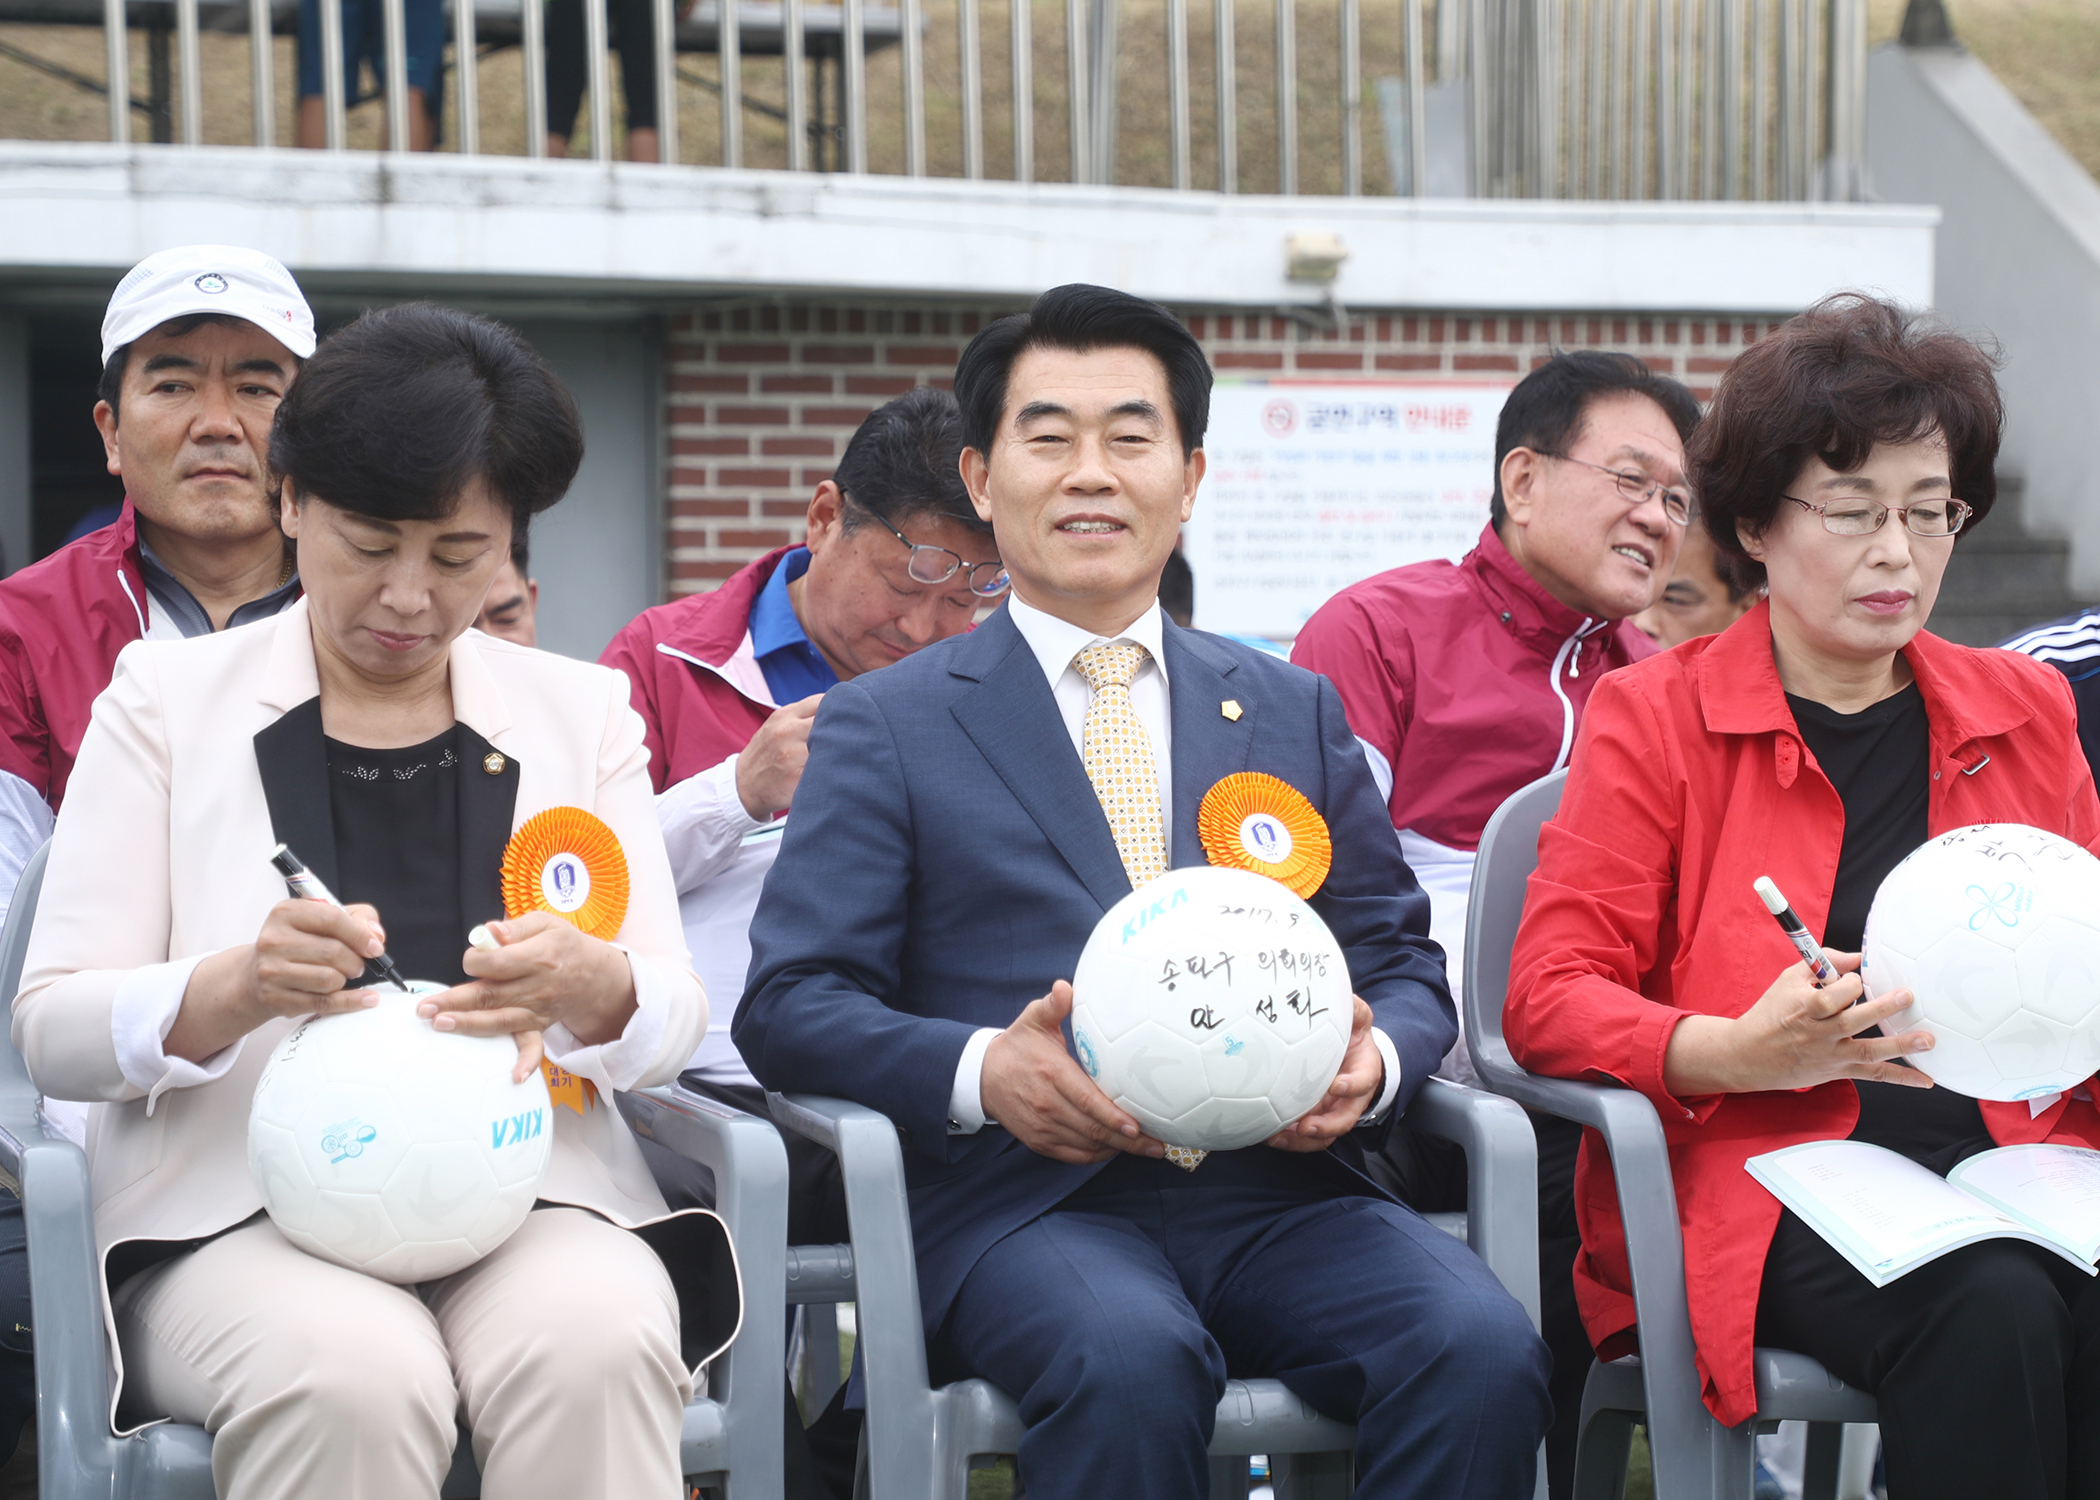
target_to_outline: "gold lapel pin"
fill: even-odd
[[[1226,720],[1236,722],[1242,717],[1243,710],[1240,704],[1234,699],[1222,700],[1220,707],[1221,714]]]
[[[504,756],[497,752],[491,752],[484,758],[482,763],[484,770],[488,775],[495,776],[501,775],[506,768],[507,762]]]

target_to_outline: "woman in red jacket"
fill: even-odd
[[[2100,1494],[2100,1296],[2092,1279],[2030,1245],[1998,1240],[1944,1256],[1879,1291],[1748,1175],[1748,1157],[1803,1141],[1850,1137],[1889,1147],[1940,1172],[1992,1145],[2045,1140],[2100,1146],[2100,1115],[2084,1087],[2041,1110],[1964,1098],[1900,1062],[1933,1044],[1922,1031],[1884,1038],[1877,1024],[1909,1004],[1903,991],[1858,1006],[1861,929],[1881,877],[1927,837],[1974,822],[2022,822],[2100,847],[2100,810],[2062,677],[2015,654],[1958,647],[1923,631],[1958,533],[1990,510],[2002,410],[1988,355],[1877,300],[1842,296],[1819,305],[1738,357],[1691,446],[1692,475],[1714,545],[1764,576],[1769,599],[1728,630],[1615,673],[1594,690],[1559,813],[1542,834],[1504,1022],[1517,1059],[1538,1073],[1624,1084],[1654,1101],[1668,1136],[1684,1238],[1688,1298],[1708,1407],[1729,1425],[1753,1413],[1752,1343],[1799,1349],[1878,1397],[1892,1498]],[[1634,1306],[1610,1163],[1593,1137],[1578,1172],[1579,1292],[1588,1329],[1606,1358],[1633,1350]],[[1841,980],[1818,990],[1751,888],[1768,873],[1831,952]]]

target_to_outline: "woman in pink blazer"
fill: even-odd
[[[169,1417],[211,1430],[221,1496],[435,1497],[464,1421],[490,1497],[678,1496],[681,1416],[697,1369],[733,1336],[738,1314],[734,1260],[718,1219],[668,1212],[610,1095],[673,1079],[706,1030],[706,999],[689,968],[636,717],[620,674],[498,641],[469,629],[516,532],[566,491],[583,451],[573,404],[529,347],[499,324],[426,305],[369,313],[323,346],[279,409],[271,457],[306,599],[275,619],[188,642],[133,644],[96,707],[53,847],[12,1031],[40,1090],[93,1102],[88,1149],[118,1382],[112,1418],[126,1428]],[[407,974],[454,985],[422,1006],[438,1028],[519,1037],[521,1077],[542,1055],[581,1081],[562,1090],[540,1205],[500,1248],[464,1271],[419,1287],[396,1286],[305,1255],[264,1214],[245,1159],[248,1106],[265,1059],[299,1018],[376,1004],[366,960],[386,950]],[[470,951],[465,933],[502,915],[501,852],[518,823],[561,804],[587,808],[619,836],[632,883],[624,925],[609,943],[542,912],[499,924],[500,951]],[[349,908],[290,900],[267,855],[282,840],[299,853]]]

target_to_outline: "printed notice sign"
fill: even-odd
[[[1458,559],[1471,549],[1488,517],[1496,421],[1510,386],[1454,383],[1394,384],[1220,381],[1213,394],[1207,442],[1209,469],[1182,541],[1195,582],[1195,624],[1202,629],[1288,638],[1336,591],[1376,572],[1432,558]]]

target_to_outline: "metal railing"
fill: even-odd
[[[1607,199],[1855,199],[1863,197],[1864,113],[1867,15],[1864,0],[1469,0],[1469,56],[1485,60],[1472,79],[1473,181],[1478,195]]]
[[[678,0],[648,0],[661,160],[747,166],[746,120],[765,123],[768,162],[795,170],[870,171],[875,136],[892,171],[1106,184],[1122,181],[1184,189],[1301,191],[1308,159],[1331,191],[1596,199],[1856,199],[1863,196],[1866,0],[1246,0],[1110,0],[1005,0],[986,27],[985,0],[895,0],[894,10],[859,0],[705,0],[680,14]],[[156,121],[155,139],[204,140],[200,6],[214,31],[248,33],[254,145],[278,144],[273,36],[297,30],[296,0],[0,0],[0,20],[69,17],[105,30],[110,139],[130,141],[136,112]],[[524,153],[547,154],[548,0],[450,0],[451,150],[485,150],[483,64],[494,51],[518,48]],[[607,0],[574,0],[581,5],[590,157],[610,161],[617,145]],[[379,86],[388,152],[410,148],[406,7],[448,0],[378,0],[385,41]],[[319,0],[323,144],[342,151],[350,133],[341,0]],[[715,93],[720,121],[712,142],[680,138],[678,98]],[[132,98],[129,31],[146,29],[156,60],[152,101]],[[986,147],[993,131],[1010,135],[1010,160],[994,162]],[[713,78],[682,68],[680,56],[713,54]],[[1365,136],[1384,146],[1381,174],[1366,156]],[[1062,144],[1063,163],[1038,161],[1043,142]],[[1132,172],[1118,138],[1150,163]],[[893,50],[876,79],[870,57]],[[1367,25],[1382,39],[1367,61]],[[1044,73],[1038,54],[1063,52]]]

